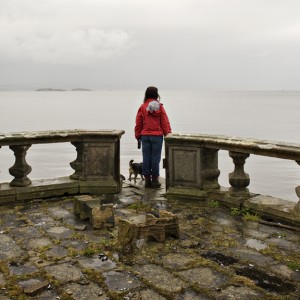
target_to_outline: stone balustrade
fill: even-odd
[[[169,197],[184,198],[207,198],[218,197],[233,206],[240,207],[245,204],[246,199],[253,197],[247,188],[250,182],[250,177],[244,170],[244,165],[247,158],[251,155],[259,155],[284,159],[293,160],[300,166],[300,144],[294,144],[253,139],[242,138],[223,136],[190,134],[170,134],[165,138],[166,172],[166,184],[167,194]],[[218,150],[227,150],[233,161],[234,167],[233,172],[229,174],[229,180],[230,186],[229,190],[221,189],[218,180],[220,173],[218,166]],[[298,204],[289,200],[289,212],[296,213],[298,218],[300,210],[300,185],[296,187],[296,192],[299,199]]]
[[[0,203],[6,203],[14,201],[60,196],[66,194],[99,193],[115,193],[119,192],[121,188],[120,177],[120,138],[125,132],[120,130],[65,130],[63,131],[47,131],[10,133],[6,134],[0,133],[0,147],[8,146],[13,152],[15,159],[14,165],[9,169],[9,173],[15,178],[9,183],[0,183]],[[32,145],[36,144],[55,143],[64,143],[68,142],[75,146],[77,154],[76,160],[70,163],[71,167],[74,169],[74,173],[68,177],[64,177],[48,180],[41,180],[31,181],[28,176],[31,172],[31,168],[26,161],[26,155]]]

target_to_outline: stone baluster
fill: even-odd
[[[235,168],[233,172],[229,174],[229,182],[231,186],[229,190],[231,196],[248,196],[250,195],[249,191],[247,187],[250,183],[250,179],[248,174],[244,172],[244,165],[246,160],[249,156],[249,154],[247,153],[241,153],[237,152],[229,151],[229,155],[233,160],[233,162],[235,166]]]
[[[219,149],[215,149],[203,148],[203,155],[202,159],[203,169],[202,173],[203,177],[203,187],[205,190],[210,189],[219,189],[220,187],[219,183],[218,182],[218,178],[220,174],[220,170],[218,168],[218,153]]]
[[[27,164],[26,159],[25,159],[27,151],[31,146],[32,145],[14,145],[8,147],[14,152],[15,158],[15,163],[10,169],[9,167],[9,172],[12,176],[16,177],[10,182],[10,186],[19,187],[25,187],[31,184],[31,180],[26,176],[31,172],[32,169],[31,166]]]
[[[80,180],[83,179],[83,147],[83,143],[79,142],[73,142],[71,143],[76,149],[77,155],[76,159],[72,162],[71,161],[70,166],[76,171],[69,177],[72,179]]]
[[[299,198],[299,200],[297,204],[295,206],[295,210],[300,213],[300,185],[295,188],[296,193]],[[298,161],[295,162],[300,166],[300,160]]]

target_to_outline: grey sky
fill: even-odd
[[[0,0],[0,88],[9,86],[36,87],[47,86],[67,88],[78,87],[89,87],[95,89],[143,88],[151,84],[164,88],[180,89],[189,88],[260,89],[299,89],[300,73],[300,0],[294,0],[125,0]]]

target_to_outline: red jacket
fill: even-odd
[[[155,99],[147,99],[146,102],[141,105],[138,111],[136,116],[135,135],[136,139],[140,139],[141,135],[152,135],[159,136],[166,135],[171,132],[171,128],[167,114],[162,104]],[[150,105],[153,104],[159,109],[153,110],[150,108],[154,108]]]

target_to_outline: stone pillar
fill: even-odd
[[[75,146],[77,154],[77,155],[76,159],[72,162],[71,161],[70,165],[75,171],[70,177],[71,179],[75,179],[78,180],[83,179],[83,174],[82,176],[83,168],[83,143],[79,142],[71,142],[71,144]]]
[[[117,143],[103,141],[101,142],[95,142],[87,142],[83,144],[82,160],[83,164],[83,169],[82,173],[83,177],[83,180],[106,180],[115,178],[118,174],[115,171],[115,164],[118,165],[118,162],[116,158],[116,154],[118,150],[116,149]]]
[[[295,188],[296,193],[299,198],[299,200],[297,204],[295,206],[295,210],[300,213],[300,185]],[[296,161],[296,162],[300,167],[300,161]]]
[[[16,177],[10,182],[10,186],[19,187],[23,187],[27,186],[31,184],[31,180],[26,176],[31,172],[32,167],[27,164],[25,157],[26,157],[27,150],[32,146],[30,145],[15,145],[13,146],[9,146],[10,149],[14,152],[15,158],[15,163],[10,169],[9,167],[9,172],[12,176]]]
[[[109,136],[103,135],[96,138],[90,137],[78,142],[72,142],[76,149],[77,153],[76,160],[70,163],[71,167],[76,171],[69,177],[72,179],[78,180],[79,182],[80,193],[94,193],[96,194],[115,193],[119,192],[121,188],[120,177],[120,138],[113,136]]]
[[[235,168],[233,172],[229,174],[229,182],[231,186],[229,190],[231,196],[249,196],[250,194],[248,188],[246,188],[249,184],[250,183],[250,179],[248,174],[244,172],[244,165],[246,160],[249,156],[249,154],[247,153],[241,153],[237,152],[229,151],[229,155],[233,160],[233,162],[235,166]]]
[[[202,161],[201,157],[202,153],[202,149],[200,145],[194,144],[183,145],[181,144],[171,144],[166,147],[167,165],[167,178],[168,187],[178,187],[191,188],[202,189]]]
[[[218,168],[218,153],[219,149],[215,149],[203,148],[202,157],[202,161],[203,169],[202,173],[203,179],[203,189],[207,190],[212,189],[218,189],[221,187],[220,186],[218,182],[218,178],[220,174],[220,170]]]

